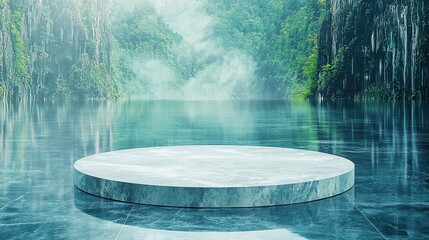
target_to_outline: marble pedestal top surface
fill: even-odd
[[[317,200],[339,194],[351,188],[354,184],[354,165],[351,161],[338,156],[317,152],[284,148],[245,146],[221,146],[204,145],[200,146],[187,146],[155,147],[123,150],[98,154],[83,158],[75,162],[75,185],[80,189],[91,194],[111,199],[130,202],[154,205],[186,207],[246,207],[267,206],[287,204]]]

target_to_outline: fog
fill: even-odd
[[[137,78],[137,83],[132,84],[134,98],[169,99],[202,100],[239,99],[252,98],[251,84],[254,78],[255,63],[251,57],[238,50],[223,45],[221,40],[213,35],[213,30],[217,20],[205,12],[204,1],[192,0],[151,0],[159,16],[173,31],[181,36],[181,42],[173,47],[177,57],[177,61],[192,72],[191,77],[185,79],[157,58],[147,59],[136,56],[130,60],[131,67]]]

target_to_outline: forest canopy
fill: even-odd
[[[52,1],[0,0],[0,99],[89,99],[135,98],[154,99],[272,99],[324,97],[329,98],[400,98],[429,96],[428,40],[429,36],[429,5],[421,0],[400,1],[396,0],[389,1],[285,0],[143,0],[60,0]],[[396,21],[401,15],[404,21]]]
[[[39,99],[62,98],[115,98],[120,97],[166,99],[224,99],[306,97],[312,94],[315,82],[317,59],[317,33],[325,12],[325,0],[275,0],[261,1],[195,0],[163,1],[111,0],[107,1],[95,0],[90,1],[72,0],[43,1],[39,4],[22,1],[0,0],[1,53],[0,67],[1,71],[0,94],[3,98],[26,98]]]

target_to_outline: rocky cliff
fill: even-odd
[[[319,74],[318,93],[323,97],[353,98],[370,97],[402,98],[429,97],[429,2],[425,0],[332,0],[327,2],[329,11],[327,17],[322,25],[319,38],[319,51],[318,68]]]
[[[117,93],[115,81],[112,77],[112,49],[109,13],[109,4],[101,0],[86,1],[82,0],[0,0],[0,98],[52,98],[71,97],[76,98],[99,97],[111,97]]]

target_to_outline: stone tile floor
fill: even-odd
[[[268,102],[258,103],[228,103],[208,104],[213,108],[207,108],[208,103],[135,102],[84,104],[77,108],[73,104],[57,105],[0,107],[0,239],[265,239],[429,239],[429,117],[427,104],[408,103],[400,104],[341,104],[335,103],[315,106],[307,103]],[[100,152],[147,146],[186,145],[191,144],[229,144],[286,147],[313,150],[340,155],[353,161],[356,166],[356,186],[344,194],[328,199],[303,204],[251,209],[187,209],[146,206],[105,200],[79,191],[73,185],[73,163],[84,156]]]

